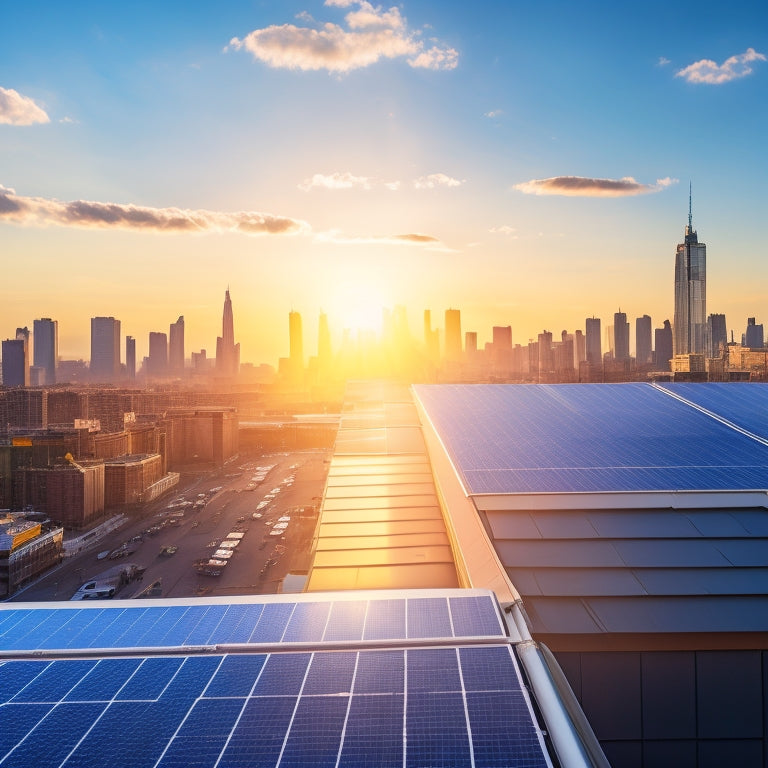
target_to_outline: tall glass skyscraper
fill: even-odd
[[[45,374],[44,384],[49,385],[56,384],[56,367],[58,355],[58,323],[50,318],[34,319],[33,328],[33,339],[34,345],[33,352],[34,366],[44,370]]]
[[[691,197],[689,193],[689,204],[688,225],[685,230],[684,242],[677,245],[675,270],[674,354],[707,354],[706,275],[706,244],[698,242],[696,231],[692,227]]]
[[[222,336],[217,337],[216,364],[216,371],[219,376],[234,377],[239,373],[240,351],[240,345],[234,342],[234,325],[232,304],[228,288],[226,289],[222,320]]]
[[[121,326],[120,321],[111,316],[91,318],[91,341],[90,374],[92,382],[102,383],[116,381],[120,374],[120,340]]]

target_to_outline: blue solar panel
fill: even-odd
[[[0,665],[0,766],[186,766],[311,766],[470,765],[472,752],[476,768],[509,764],[537,747],[538,766],[548,765],[528,701],[522,691],[516,663],[509,645],[462,645],[455,637],[504,636],[498,607],[490,592],[449,590],[432,597],[422,594],[397,599],[375,595],[363,600],[272,600],[262,603],[211,604],[66,606],[58,610],[0,607],[0,649],[7,653]],[[277,637],[287,638],[280,652],[199,653],[163,655],[163,648]],[[96,646],[128,647],[124,656],[42,659],[10,658],[9,650],[44,646],[77,650]],[[293,642],[314,643],[312,651],[290,651]],[[363,639],[392,642],[386,649],[368,647]],[[141,646],[157,647],[157,654],[130,653]],[[420,648],[422,640],[440,645]],[[338,642],[346,642],[349,650],[338,650]]]
[[[0,609],[0,650],[107,648],[177,647],[237,643],[343,642],[416,638],[469,637],[477,635],[505,637],[494,600],[487,594],[473,593],[466,595],[356,601],[285,601],[226,605],[152,606],[119,603],[108,610],[101,605],[63,607],[57,610],[40,609],[39,613],[25,609]]]
[[[732,490],[765,488],[768,471],[768,447],[649,384],[609,385],[419,385],[414,390],[437,429],[471,493],[580,492],[664,490]]]
[[[761,383],[733,382],[729,383],[668,383],[661,386],[673,394],[710,411],[738,426],[768,440],[768,387]]]
[[[256,655],[112,659],[100,661],[9,661],[0,666],[0,686],[13,692],[13,703],[1,706],[0,763],[41,768],[65,764],[91,766],[266,766],[383,765],[414,765],[470,766],[473,752],[475,767],[509,765],[543,766],[547,764],[509,645],[468,648],[425,649]]]

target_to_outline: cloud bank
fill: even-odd
[[[0,222],[7,221],[20,224],[70,226],[79,228],[116,229],[151,232],[174,233],[235,232],[250,235],[298,234],[310,230],[304,221],[261,212],[246,211],[236,212],[219,212],[203,210],[189,210],[177,208],[155,208],[135,205],[98,202],[80,200],[67,202],[36,197],[25,197],[17,195],[14,190],[0,186]]]
[[[6,124],[18,126],[26,126],[50,122],[50,118],[44,110],[35,103],[33,99],[22,95],[13,89],[7,89],[0,87],[0,124]]]
[[[714,61],[706,59],[699,60],[678,71],[675,76],[682,77],[687,81],[692,83],[721,84],[747,76],[753,72],[751,63],[757,61],[766,61],[766,56],[749,47],[745,53],[732,56],[719,65]]]
[[[666,178],[657,180],[655,184],[641,184],[631,177],[625,177],[618,180],[572,176],[559,176],[545,179],[533,179],[513,186],[514,188],[527,194],[576,196],[591,197],[624,197],[658,192],[671,185],[677,183],[676,179]]]
[[[245,49],[256,59],[271,67],[304,70],[325,70],[336,73],[344,73],[371,65],[382,59],[406,58],[411,67],[438,70],[452,70],[458,65],[458,53],[455,49],[436,44],[428,49],[418,34],[408,29],[407,21],[396,6],[386,10],[365,0],[326,0],[325,5],[352,9],[345,16],[346,28],[329,22],[320,25],[316,28],[291,24],[275,25],[253,31],[241,39],[233,37],[228,47],[238,50]]]

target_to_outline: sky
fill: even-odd
[[[477,330],[480,345],[491,338],[492,325],[512,325],[513,342],[524,344],[542,331],[583,330],[585,317],[651,316],[655,328],[673,315],[674,247],[683,239],[692,185],[693,225],[708,254],[707,312],[723,312],[738,341],[749,316],[768,323],[768,247],[763,233],[768,169],[768,3],[618,2],[409,0],[397,5],[351,0],[229,0],[224,2],[5,2],[0,27],[0,338],[42,316],[58,320],[60,357],[88,359],[91,316],[115,316],[137,341],[137,356],[148,354],[148,335],[185,316],[187,354],[204,348],[213,357],[226,288],[230,288],[242,361],[273,364],[288,353],[288,311],[303,314],[307,355],[316,351],[317,315],[325,311],[336,344],[343,329],[378,328],[382,309],[405,304],[414,336],[421,337],[423,309],[431,309],[434,326],[442,327],[445,308],[462,309],[462,331]]]

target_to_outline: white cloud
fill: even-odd
[[[18,126],[28,126],[33,124],[48,123],[50,119],[46,112],[29,97],[24,96],[13,89],[7,89],[0,87],[0,124],[6,124]]]
[[[250,235],[273,234],[297,234],[309,231],[309,225],[299,220],[267,213],[250,211],[226,212],[172,208],[157,208],[127,204],[108,203],[79,200],[67,202],[36,197],[25,197],[17,195],[14,190],[0,186],[0,220],[21,224],[70,226],[84,228],[111,228],[127,230],[173,233],[236,232]]]
[[[355,176],[349,172],[341,173],[337,172],[329,175],[321,174],[315,174],[298,185],[299,189],[307,192],[314,188],[318,188],[332,190],[358,189],[369,190],[372,188],[372,181],[367,177]]]
[[[432,69],[452,69],[457,66],[458,54],[454,49],[437,44],[427,50],[417,34],[409,30],[407,22],[396,6],[385,10],[364,0],[326,0],[325,6],[352,8],[345,16],[346,28],[329,22],[313,27],[290,24],[276,25],[252,31],[242,39],[232,38],[228,47],[238,50],[245,49],[257,59],[271,67],[304,70],[326,70],[330,72],[343,73],[371,65],[381,60],[406,57],[412,67]]]
[[[488,112],[484,113],[484,116],[491,119],[498,117],[503,114],[503,110],[499,109],[495,109],[497,110],[492,110]]]
[[[517,232],[516,228],[509,225],[502,225],[500,226],[491,228],[489,231],[496,234],[511,235],[515,234]]]
[[[415,189],[432,189],[439,186],[454,187],[460,186],[465,182],[460,180],[450,177],[442,173],[435,173],[414,180],[413,185]]]
[[[666,66],[670,64],[671,60],[663,56],[660,56],[657,63],[660,67]]]
[[[356,176],[349,172],[335,172],[331,174],[323,174],[317,173],[301,182],[297,187],[303,191],[308,192],[313,189],[338,190],[358,189],[367,191],[379,186],[389,190],[398,190],[401,185],[399,181],[392,181],[386,182],[376,178],[361,176]]]
[[[559,176],[545,179],[534,179],[514,185],[514,188],[527,194],[596,197],[624,197],[657,192],[673,184],[677,183],[677,179],[666,178],[657,180],[655,184],[641,184],[631,177],[624,177],[620,179],[611,179],[568,176]]]
[[[719,65],[714,61],[706,59],[699,60],[678,71],[675,76],[684,78],[689,82],[711,84],[722,84],[751,74],[753,70],[749,63],[757,61],[766,61],[766,55],[757,52],[752,48],[748,48],[745,53],[732,56]]]

